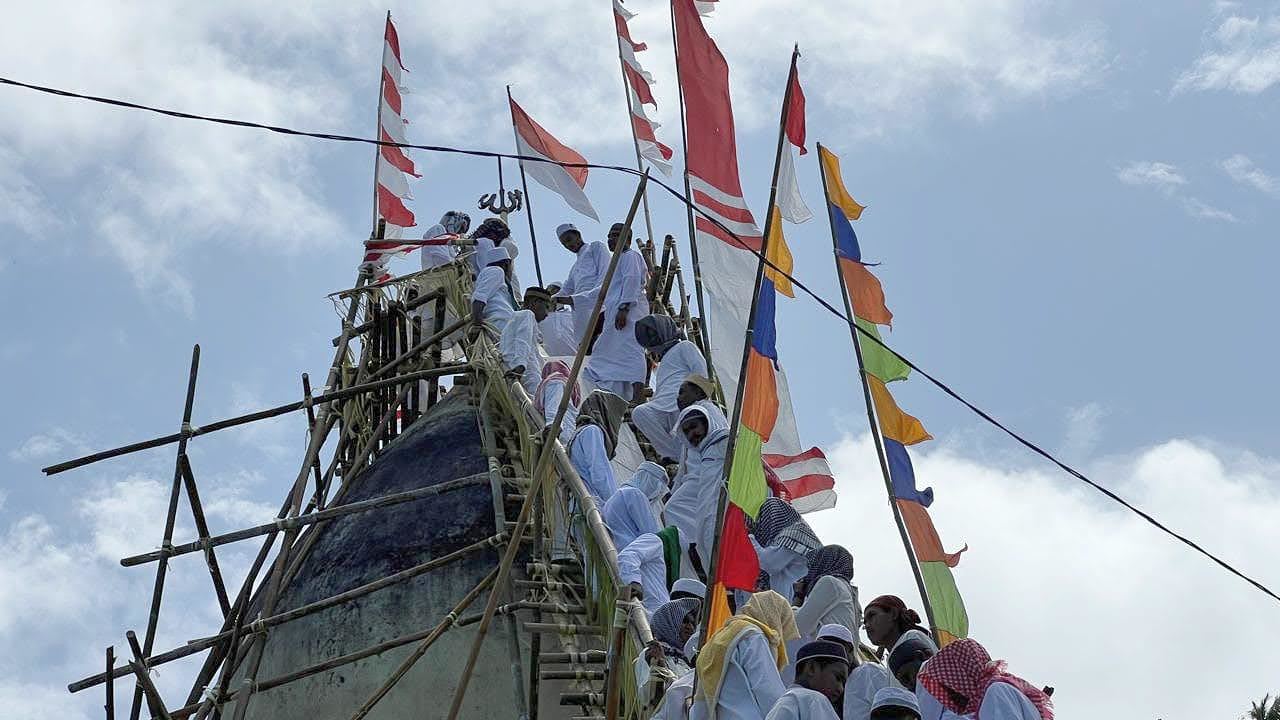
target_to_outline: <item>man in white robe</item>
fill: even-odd
[[[739,615],[730,618],[704,645],[697,658],[698,683],[696,699],[690,715],[691,720],[762,720],[786,691],[778,671],[786,656],[782,644],[797,637],[791,606],[777,593],[766,591],[754,595],[742,608]],[[768,628],[768,636],[761,628]]]
[[[515,311],[508,320],[502,330],[499,341],[499,347],[505,366],[510,374],[518,378],[530,397],[534,396],[541,381],[541,372],[544,362],[539,347],[540,341],[536,316],[532,311],[525,309]]]
[[[544,427],[548,427],[553,423],[566,390],[570,375],[570,368],[563,360],[550,359],[542,367],[541,376],[542,380],[532,396],[535,409],[543,415]],[[559,438],[564,447],[568,449],[577,429],[578,404],[581,400],[579,391],[575,388],[571,395],[561,424]]]
[[[666,524],[663,518],[664,499],[669,490],[669,480],[666,470],[661,466],[650,461],[644,461],[624,484],[640,490],[647,498],[650,511],[659,527],[664,527]]]
[[[723,476],[728,437],[728,421],[720,410],[708,401],[701,401],[683,410],[674,431],[683,433],[687,448],[679,485],[674,488],[664,507],[664,514],[668,524],[676,526],[679,530],[681,543],[686,552],[693,546],[703,573],[708,572],[717,522],[716,513],[720,489],[724,480]],[[684,430],[686,424],[696,426],[689,431]]]
[[[671,463],[679,458],[683,443],[671,430],[679,411],[676,397],[689,374],[707,375],[706,360],[695,344],[682,338],[675,322],[669,317],[661,315],[648,315],[637,322],[635,328],[636,339],[648,354],[658,360],[654,376],[654,388],[651,398],[633,409],[632,420],[637,429],[650,443],[659,457]]]
[[[552,298],[560,291],[560,286],[553,283],[546,288],[547,310],[543,318],[539,320],[539,328],[542,334],[544,351],[551,357],[574,357],[578,349],[578,337],[575,332],[573,310],[556,306]]]
[[[620,223],[615,223],[608,233],[608,244],[611,252],[620,247],[623,249],[604,299],[600,324],[601,331],[593,346],[584,373],[597,387],[611,391],[628,400],[632,399],[642,390],[648,371],[648,366],[644,350],[636,340],[634,327],[637,320],[649,314],[649,307],[646,293],[647,264],[640,252],[631,247],[631,230]]]
[[[587,328],[598,290],[606,273],[610,260],[609,248],[601,241],[584,242],[578,229],[570,222],[557,227],[557,237],[564,248],[574,254],[576,258],[559,290],[555,295],[557,300],[571,305],[573,309],[575,340],[575,350],[578,341],[594,328]]]
[[[667,569],[662,540],[656,534],[647,533],[637,537],[618,552],[618,564],[622,582],[632,585],[635,595],[639,596],[649,616],[670,599],[666,583]]]
[[[506,281],[506,268],[511,261],[507,249],[500,247],[488,247],[483,258],[484,266],[476,278],[471,298],[472,312],[471,322],[473,327],[479,327],[483,324],[492,328],[494,332],[500,335],[507,323],[515,312],[515,302]]]
[[[833,720],[839,718],[835,708],[842,701],[849,670],[849,661],[843,647],[830,641],[816,640],[801,646],[796,657],[796,685],[786,691],[766,716],[766,720]]]
[[[470,224],[470,217],[465,213],[458,211],[450,211],[445,213],[440,222],[427,229],[422,236],[423,240],[427,240],[449,236],[460,236],[468,231]],[[423,245],[419,251],[422,270],[427,270],[449,264],[457,258],[458,252],[458,246],[454,244],[444,244],[440,245]]]

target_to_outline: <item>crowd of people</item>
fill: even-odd
[[[489,217],[469,236],[474,239],[471,332],[495,336],[508,374],[520,382],[549,426],[568,393],[568,406],[558,438],[599,509],[616,548],[621,577],[648,614],[654,641],[644,653],[652,674],[667,686],[653,717],[663,720],[935,720],[966,717],[978,720],[1051,720],[1051,688],[1041,689],[1012,674],[973,639],[958,639],[940,648],[918,614],[895,595],[882,595],[862,605],[854,578],[854,557],[844,546],[824,544],[776,486],[748,528],[762,569],[754,592],[732,591],[727,599],[735,614],[705,640],[699,633],[728,446],[729,422],[716,397],[703,354],[670,316],[650,313],[646,291],[648,268],[625,226],[614,223],[604,241],[587,241],[572,223],[555,229],[561,246],[576,257],[562,283],[522,288],[512,266],[518,249],[505,222]],[[619,481],[616,458],[622,437],[632,431],[644,442],[644,460]],[[467,233],[470,221],[465,213],[449,212],[426,236]],[[457,248],[450,245],[422,255],[424,269],[457,260]],[[584,341],[588,348],[581,383],[570,384],[569,363]],[[621,252],[597,322],[590,322],[614,252]]]

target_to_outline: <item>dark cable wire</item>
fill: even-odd
[[[945,393],[1025,447],[1046,459],[1070,475],[1085,483],[1163,532],[1208,558],[1221,567],[1277,601],[1280,596],[1261,583],[1210,552],[1194,541],[1168,527],[1152,516],[1058,459],[1052,454],[1016,432],[966,399],[947,385],[858,325],[848,316],[744,242],[742,238],[699,207],[684,194],[651,175],[648,181],[656,184],[733,238],[739,246],[755,255],[759,260],[784,277],[829,312],[851,326],[859,333],[882,347]],[[84,94],[0,77],[0,83],[66,98],[77,99],[123,108],[146,111],[170,117],[273,132],[279,134],[333,141],[413,149],[470,156],[507,158],[523,161],[550,163],[567,167],[580,167],[610,170],[636,176],[645,174],[633,168],[591,163],[565,163],[533,156],[433,145],[389,142],[342,134],[314,132],[242,120],[209,116],[150,106],[118,99]]]

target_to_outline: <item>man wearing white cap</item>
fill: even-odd
[[[562,247],[575,254],[576,258],[559,290],[556,294],[556,299],[573,305],[575,339],[579,341],[589,330],[587,326],[596,300],[597,290],[601,284],[610,262],[610,254],[606,245],[601,241],[584,242],[578,229],[571,222],[557,226],[556,233]]]
[[[901,688],[893,687],[887,687],[878,691],[875,695],[870,715],[871,720],[921,720],[920,708],[915,694]]]
[[[643,387],[648,373],[648,366],[645,351],[637,340],[635,332],[635,323],[650,313],[646,292],[647,264],[642,255],[632,247],[631,229],[621,223],[614,223],[607,234],[610,251],[616,249],[621,254],[602,306],[601,331],[593,347],[584,374],[598,388],[605,389],[629,400],[634,399]]]
[[[499,245],[486,248],[480,260],[483,264],[476,278],[472,295],[472,327],[479,328],[482,324],[487,324],[500,335],[515,311],[515,302],[507,282],[506,269],[510,262],[510,256],[507,248]]]

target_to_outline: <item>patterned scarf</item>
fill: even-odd
[[[654,612],[650,622],[650,626],[654,637],[661,644],[666,655],[676,657],[684,658],[683,649],[684,642],[680,636],[683,623],[690,614],[698,611],[701,605],[699,600],[692,598],[683,598],[665,603]]]
[[[1041,690],[1022,679],[1007,672],[1005,661],[993,661],[983,646],[972,639],[960,639],[951,643],[926,663],[917,680],[943,705],[953,712],[977,717],[985,694],[993,683],[1002,682],[1012,685],[1034,705],[1043,720],[1052,720],[1054,716],[1050,698]],[[958,702],[956,695],[964,697],[965,703]]]
[[[540,413],[545,413],[544,402],[543,398],[545,389],[549,382],[556,380],[563,382],[567,385],[570,375],[570,368],[565,362],[558,360],[552,360],[544,364],[541,375],[542,379],[536,391],[533,400],[535,409]],[[575,408],[581,403],[581,392],[576,383],[572,389],[571,401]]]
[[[795,509],[787,502],[774,496],[765,500],[760,507],[753,532],[756,539],[762,547],[779,546],[802,555],[818,549],[822,546],[816,535]]]
[[[809,593],[818,579],[824,576],[833,576],[851,582],[854,574],[853,559],[848,550],[838,545],[827,545],[808,553],[808,572],[801,582],[805,595]]]

